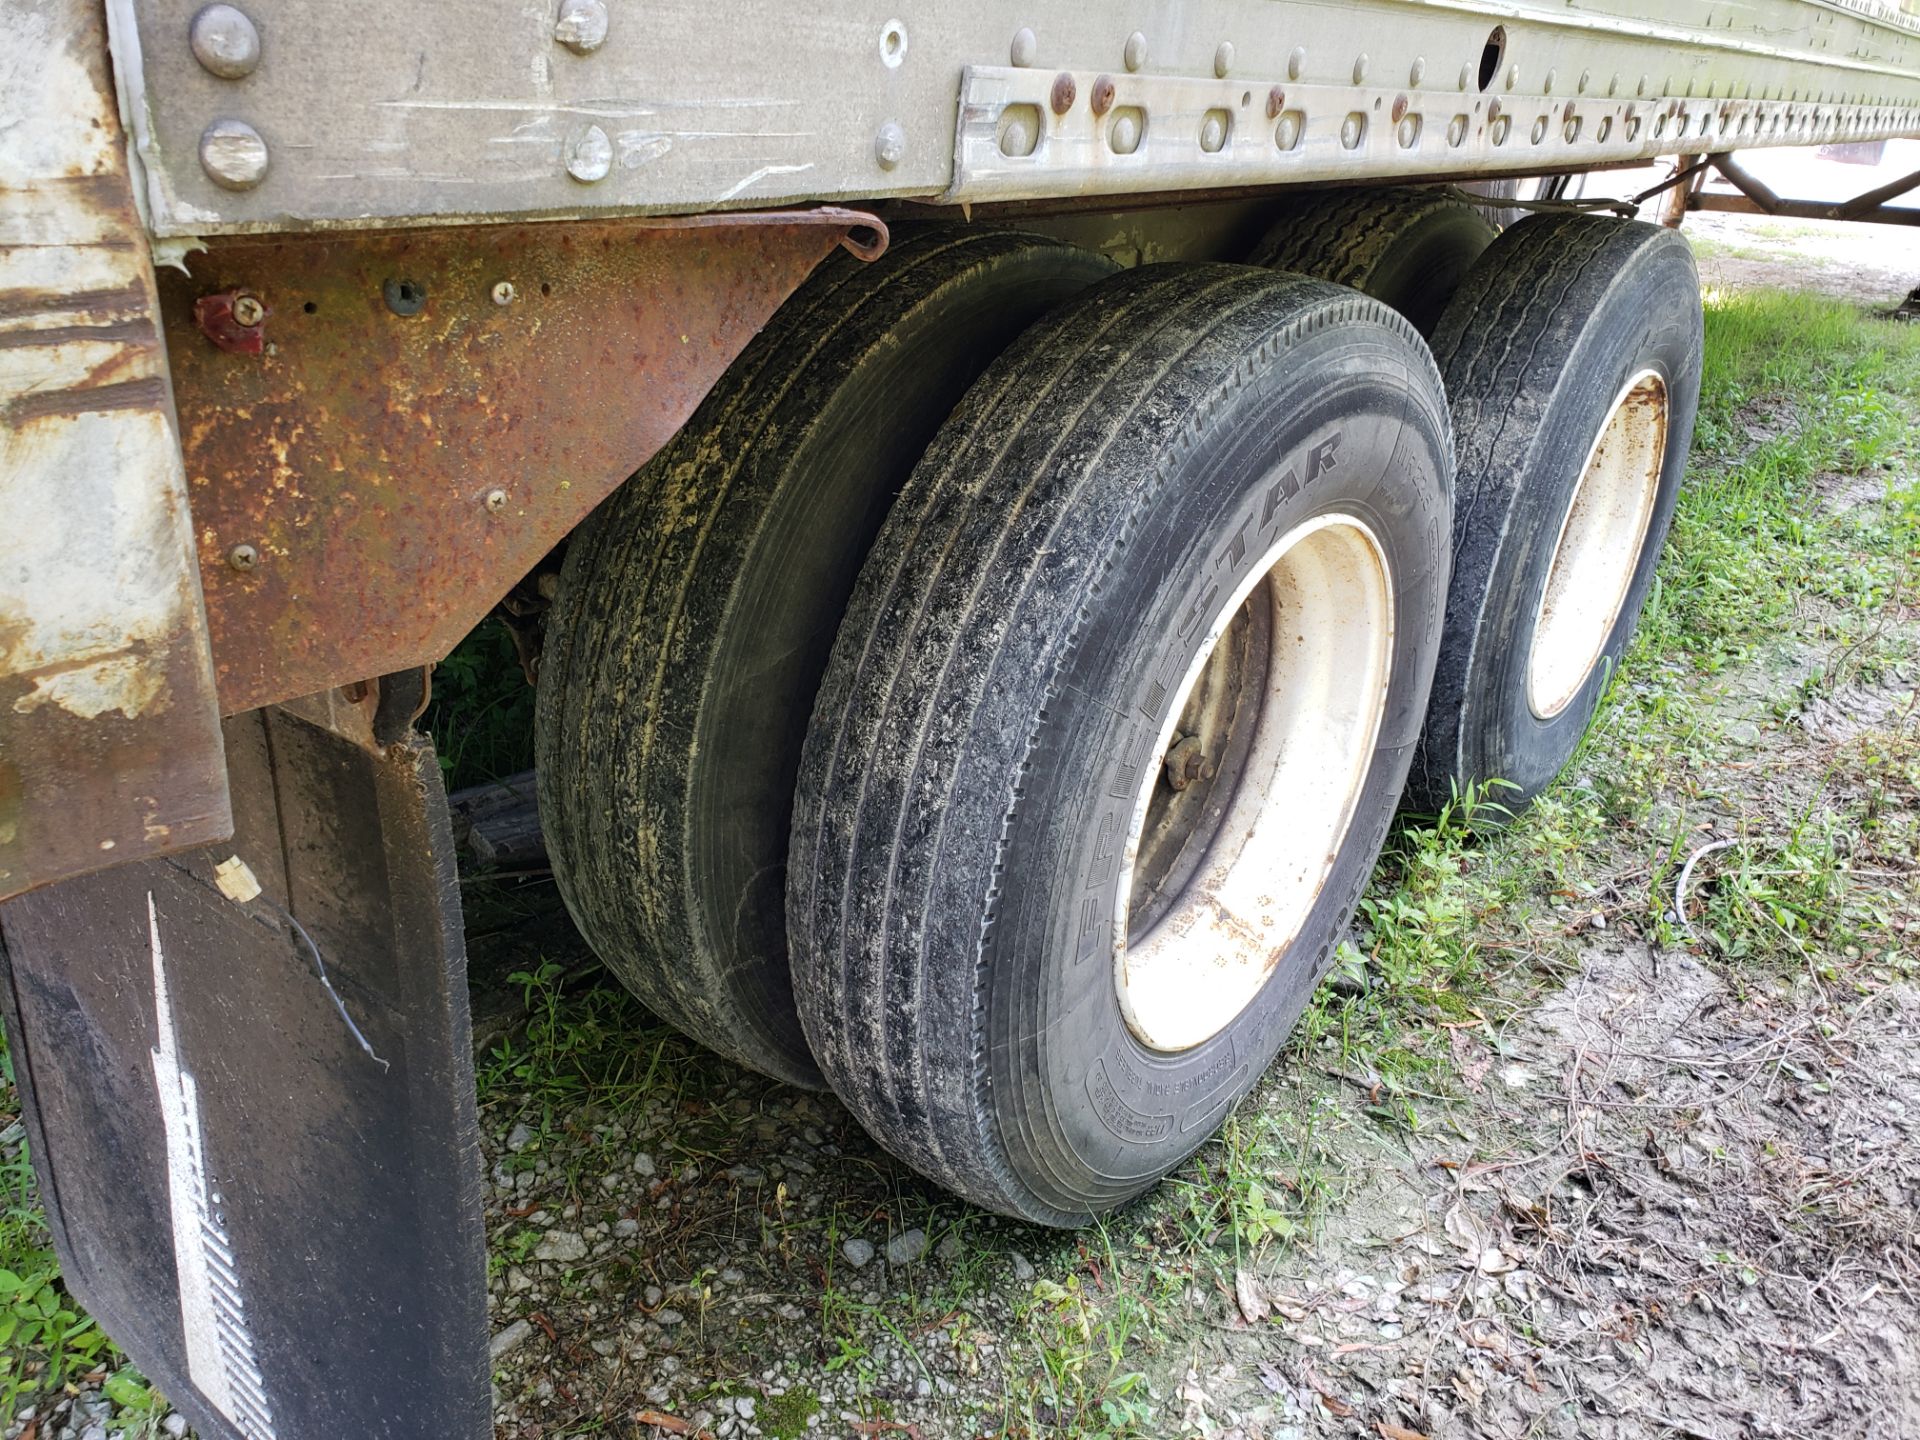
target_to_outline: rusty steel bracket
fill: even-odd
[[[74,875],[206,843],[231,829],[206,628],[150,257],[138,216],[107,58],[103,12],[84,0],[49,0],[0,14],[0,480],[0,898]]]
[[[165,275],[162,296],[222,711],[229,714],[436,661],[600,501],[669,439],[780,303],[836,245],[869,260],[886,248],[886,225],[864,211],[825,209],[565,225],[533,224],[357,235],[220,239],[191,261],[193,276]],[[274,316],[260,355],[210,343],[195,308],[207,296],[252,296]]]
[[[1744,213],[1816,220],[1920,225],[1920,208],[1891,206],[1888,202],[1920,187],[1920,170],[1840,202],[1818,202],[1783,198],[1737,163],[1731,153],[1721,152],[1707,157],[1711,166],[1741,192],[1737,196],[1719,195],[1697,190],[1687,196],[1688,209]]]

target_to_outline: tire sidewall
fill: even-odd
[[[1321,976],[1374,862],[1396,805],[1426,706],[1447,580],[1449,442],[1444,415],[1408,402],[1421,387],[1438,394],[1417,342],[1396,321],[1323,330],[1246,379],[1245,389],[1164,466],[1156,490],[1083,608],[1071,651],[1060,667],[1008,829],[996,903],[983,946],[983,1027],[998,1140],[1044,1215],[1073,1220],[1139,1193],[1200,1144],[1273,1058]],[[1335,862],[1301,928],[1250,1005],[1211,1039],[1180,1053],[1155,1052],[1132,1035],[1119,1008],[1112,941],[1127,831],[1147,756],[1215,610],[1281,535],[1318,516],[1338,513],[1363,521],[1379,543],[1392,580],[1392,671],[1375,754]]]

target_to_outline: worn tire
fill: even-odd
[[[1290,202],[1249,258],[1251,264],[1313,276],[1362,291],[1405,315],[1423,335],[1428,335],[1465,274],[1498,233],[1496,226],[1476,208],[1427,189],[1356,189],[1321,191]]]
[[[839,1096],[884,1147],[954,1192],[991,1209],[1037,1222],[1073,1225],[1136,1196],[1195,1149],[1273,1057],[1323,971],[1385,837],[1423,712],[1445,583],[1450,447],[1443,395],[1424,345],[1402,318],[1351,290],[1243,267],[1166,265],[1134,270],[1090,290],[1026,334],[978,383],[915,471],[864,568],[815,705],[796,798],[787,894],[796,997],[815,1055]],[[1263,986],[1217,1035],[1177,1052],[1146,1047],[1127,1026],[1115,978],[1120,829],[1142,778],[1160,769],[1152,728],[1202,640],[1192,621],[1234,586],[1267,535],[1351,512],[1368,517],[1393,580],[1390,684],[1376,697],[1382,722],[1356,758],[1355,803],[1292,944],[1266,952]]]
[[[1515,811],[1540,793],[1572,756],[1633,630],[1653,576],[1684,472],[1699,393],[1702,340],[1701,301],[1691,248],[1675,231],[1611,218],[1538,214],[1511,226],[1476,264],[1441,320],[1433,341],[1454,416],[1456,455],[1453,571],[1443,643],[1422,749],[1409,784],[1409,803],[1435,810],[1469,782],[1506,781],[1489,799]],[[1649,509],[1638,545],[1618,572],[1624,579],[1617,610],[1592,630],[1599,650],[1562,707],[1542,718],[1528,694],[1535,635],[1574,496],[1624,386],[1643,371],[1658,375],[1666,396],[1665,443],[1657,465],[1646,466]]]
[[[812,696],[857,570],[892,500],[932,435],[987,362],[1046,309],[1112,270],[1111,263],[1047,239],[1003,232],[939,230],[903,242],[871,266],[841,253],[822,265],[744,352],[673,440],[576,532],[564,566],[540,676],[537,737],[540,806],[558,884],[579,929],[610,969],[660,1017],[737,1062],[794,1084],[821,1084],[793,1010],[784,931],[784,862],[794,778]]]

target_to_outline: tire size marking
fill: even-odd
[[[1097,1060],[1087,1074],[1087,1092],[1096,1114],[1103,1124],[1120,1139],[1135,1143],[1148,1144],[1163,1140],[1172,1132],[1173,1120],[1170,1115],[1150,1116],[1133,1109],[1121,1096],[1107,1075],[1104,1060]]]

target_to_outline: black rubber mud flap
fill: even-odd
[[[205,1440],[490,1437],[483,1214],[460,904],[443,788],[431,749],[417,737],[376,751],[278,709],[239,716],[224,724],[237,831],[233,844],[132,864],[30,893],[3,906],[5,1017],[40,1187],[62,1266],[74,1293]],[[213,867],[235,854],[257,875],[261,896],[239,901],[221,893]]]

